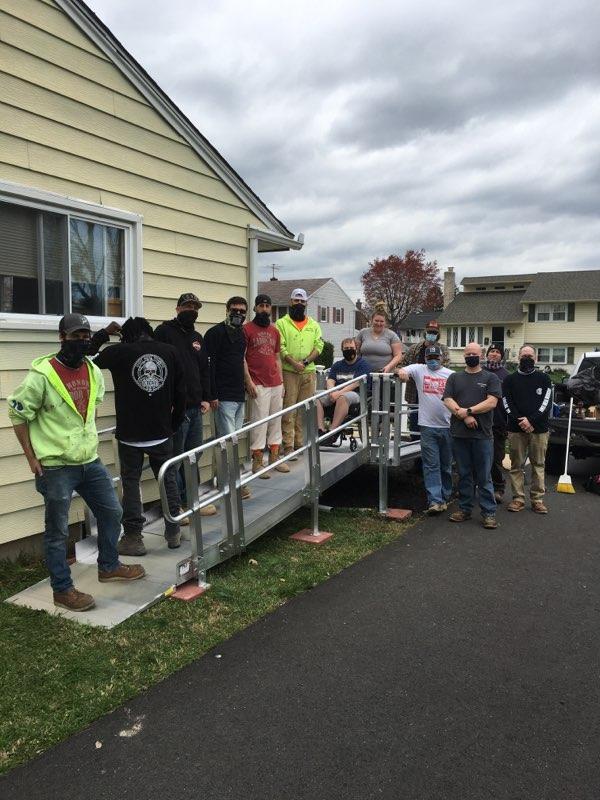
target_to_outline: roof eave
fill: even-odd
[[[134,86],[148,101],[151,105],[188,143],[192,148],[265,225],[273,228],[283,236],[294,239],[294,235],[267,207],[216,149],[200,132],[133,57],[126,50],[107,27],[82,0],[55,0],[58,6],[73,20],[125,75]]]

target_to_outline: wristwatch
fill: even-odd
[[[470,407],[466,409],[467,413],[467,416],[473,416],[473,412],[471,408]]]
[[[309,364],[310,362],[306,357],[302,362],[305,367],[307,367]]]

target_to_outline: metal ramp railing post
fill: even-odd
[[[393,424],[394,430],[392,464],[397,467],[400,462],[400,454],[402,443],[402,422],[404,407],[404,383],[397,377],[395,377],[394,392],[394,420]]]
[[[231,508],[234,513],[230,515],[231,519],[231,524],[228,523],[228,542],[233,554],[239,552],[245,548],[245,537],[244,514],[242,494],[242,486],[241,482],[242,478],[239,456],[239,440],[236,433],[231,438],[229,443],[230,449],[230,456],[228,460],[229,468],[229,484],[231,491],[230,497],[231,501]]]
[[[197,572],[198,587],[206,590],[209,586],[206,580],[206,566],[204,557],[201,515],[198,507],[199,489],[199,476],[196,452],[191,451],[184,462],[184,469],[188,502],[191,500],[190,532],[191,536],[191,564],[188,558],[177,565],[176,579],[184,578],[186,581],[194,576],[189,572]]]
[[[369,423],[367,416],[368,412],[368,389],[366,381],[361,382],[359,387],[360,409],[361,418],[360,421],[360,436],[363,448],[368,454],[370,451]]]
[[[320,462],[320,452],[318,442],[317,400],[312,400],[308,402],[305,414],[307,422],[307,427],[308,441],[310,445],[307,455],[309,464],[309,496],[311,508],[311,526],[313,535],[319,535],[319,505],[321,473]]]
[[[389,450],[390,430],[390,417],[389,413],[390,401],[390,375],[382,375],[382,395],[381,412],[378,416],[379,418],[379,445],[378,449],[379,471],[379,514],[386,514],[388,507]]]
[[[228,553],[233,556],[233,538],[237,520],[236,493],[235,487],[237,479],[236,465],[232,463],[232,458],[226,441],[219,441],[217,445],[216,460],[217,486],[219,492],[223,493],[222,502],[223,515],[222,520],[224,532],[226,537],[219,547],[222,554]]]

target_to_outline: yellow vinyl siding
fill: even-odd
[[[554,322],[525,322],[525,341],[535,343],[539,345],[560,345],[571,346],[580,344],[587,345],[600,346],[600,324],[597,320],[597,301],[591,302],[576,302],[575,307],[575,318],[573,322],[560,321]]]
[[[194,291],[204,300],[199,327],[201,331],[224,318],[224,301],[233,294],[247,295],[247,225],[265,227],[258,218],[113,64],[62,11],[46,0],[0,0],[0,113],[4,119],[0,136],[0,174],[3,180],[143,215],[144,314],[154,323],[173,317],[177,296],[184,291]],[[7,414],[5,398],[23,378],[32,360],[56,347],[57,333],[2,330],[0,334],[0,544],[43,531],[43,500],[35,490],[26,460],[21,454]],[[98,410],[98,428],[114,425],[114,403],[110,374],[105,372],[108,395]],[[149,473],[145,476],[143,493],[146,500],[157,499],[157,486]],[[113,464],[112,443],[101,442],[100,454],[107,464]],[[83,520],[81,500],[73,503],[70,521]],[[201,474],[208,479],[210,466],[205,463]]]

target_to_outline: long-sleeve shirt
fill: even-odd
[[[167,343],[175,347],[181,360],[186,380],[186,408],[198,407],[202,401],[209,401],[214,399],[211,388],[208,356],[204,344],[202,335],[194,329],[183,328],[176,318],[158,325],[154,333],[155,340]]]
[[[507,427],[510,432],[520,432],[519,417],[526,417],[532,425],[535,433],[544,433],[548,431],[548,420],[551,407],[551,381],[548,375],[535,369],[532,373],[525,374],[518,371],[511,374],[504,380],[502,388],[503,392],[502,402],[507,415]]]
[[[244,367],[244,360],[246,349],[246,342],[242,328],[235,328],[222,322],[210,328],[206,333],[204,342],[209,358],[212,396],[220,401],[244,402],[245,398]]]
[[[309,316],[301,323],[295,323],[288,314],[277,320],[276,325],[281,335],[280,350],[283,370],[294,372],[294,367],[285,360],[285,356],[288,355],[298,361],[302,361],[309,356],[314,349],[320,355],[324,346],[320,325]],[[315,363],[311,362],[305,368],[304,373],[315,372]]]

